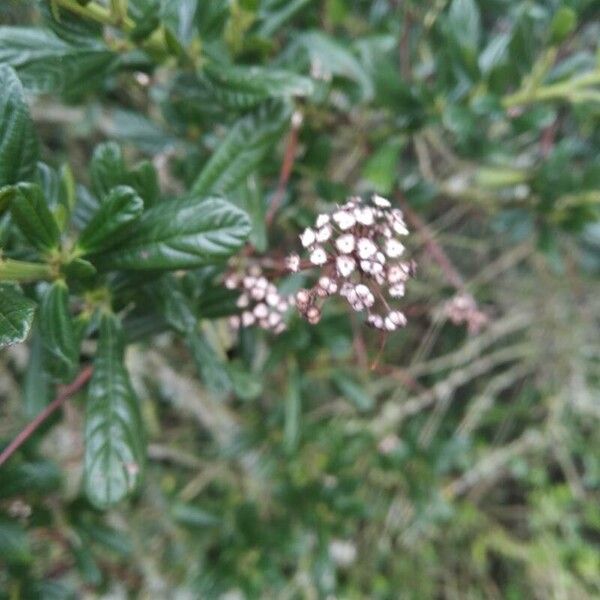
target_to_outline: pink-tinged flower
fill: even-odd
[[[300,258],[298,254],[290,254],[286,259],[286,267],[292,272],[298,272],[300,267]]]
[[[339,274],[343,277],[348,277],[354,270],[356,266],[356,262],[353,258],[349,256],[342,255],[337,257],[336,262],[336,267]]]
[[[358,254],[361,259],[368,259],[372,257],[377,251],[377,247],[371,239],[365,237],[358,239],[357,246],[357,250]]]
[[[388,208],[392,205],[391,204],[388,200],[377,194],[372,195],[372,203],[381,208]]]
[[[333,219],[336,223],[340,229],[344,231],[354,226],[356,222],[356,220],[353,214],[347,210],[340,210],[333,214]]]
[[[300,240],[303,247],[307,248],[311,246],[315,243],[316,239],[316,235],[313,229],[307,227],[300,236]]]
[[[320,243],[324,243],[330,239],[333,231],[331,225],[325,225],[316,231],[316,240]]]
[[[323,227],[330,222],[330,216],[327,214],[319,214],[315,222],[315,226],[318,228],[322,228]]]
[[[310,255],[310,262],[315,265],[319,266],[325,264],[328,259],[327,254],[323,248],[319,246],[319,247],[314,248]]]
[[[339,251],[344,254],[348,254],[354,251],[355,245],[355,237],[351,234],[346,234],[337,238],[336,242],[336,246]]]
[[[402,243],[400,243],[396,238],[391,238],[386,241],[386,253],[388,257],[392,258],[396,258],[402,255],[405,249]]]

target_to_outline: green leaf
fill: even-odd
[[[220,394],[224,394],[228,392],[232,389],[232,384],[230,376],[227,369],[226,359],[221,354],[207,335],[195,328],[186,335],[186,341],[191,353],[201,378],[206,387],[213,392]]]
[[[44,494],[55,490],[60,486],[61,478],[61,474],[56,464],[50,461],[41,460],[34,462],[11,463],[3,467],[0,471],[0,498],[7,498],[19,494]]]
[[[31,341],[29,359],[22,386],[23,394],[23,412],[27,418],[32,418],[44,409],[50,401],[53,389],[50,378],[45,366],[43,358],[44,356],[42,340],[37,327]]]
[[[259,186],[258,178],[250,175],[241,187],[240,194],[240,201],[239,205],[247,212],[250,217],[252,225],[252,230],[249,239],[258,252],[265,252],[267,248],[267,225],[265,221],[267,204],[265,197]]]
[[[126,169],[121,150],[118,144],[114,142],[107,142],[99,145],[95,148],[90,165],[91,187],[95,195],[100,199],[107,195],[112,188],[122,184],[126,183]]]
[[[117,57],[102,42],[94,40],[89,45],[71,44],[61,39],[49,30],[25,27],[0,27],[0,63],[6,63],[14,67],[26,89],[39,93],[67,92],[72,95],[95,86],[116,65]]]
[[[137,397],[131,385],[124,363],[124,347],[121,323],[115,315],[106,313],[101,316],[99,342],[94,365],[94,374],[89,386],[86,407],[84,476],[86,495],[93,504],[100,508],[110,507],[132,493],[138,486],[142,476],[145,454],[145,442]]]
[[[462,48],[476,51],[478,47],[481,34],[481,18],[479,8],[475,0],[453,0],[450,6],[448,17],[449,24],[454,37]]]
[[[45,290],[40,306],[39,324],[49,372],[60,381],[69,382],[75,377],[79,364],[79,351],[76,333],[69,309],[69,291],[64,281],[57,280]]]
[[[551,27],[550,26],[552,43],[559,44],[565,40],[575,28],[577,24],[577,15],[571,7],[562,6],[555,14],[552,20]]]
[[[119,234],[127,224],[138,218],[143,212],[144,204],[142,200],[130,186],[118,186],[113,188],[103,201],[99,209],[82,231],[77,245],[79,250],[84,254],[98,253],[116,245],[122,240]]]
[[[230,203],[219,198],[206,198],[195,196],[162,203],[144,212],[141,217],[126,228],[127,236],[118,249],[99,255],[95,260],[95,264],[103,270],[120,269],[142,270],[190,268],[225,259],[242,246],[251,230],[248,215]]]
[[[310,31],[298,37],[298,42],[306,51],[313,65],[318,65],[325,73],[349,79],[357,83],[361,91],[362,99],[366,101],[370,100],[374,94],[373,82],[365,69],[349,49],[331,37],[319,31]]]
[[[26,338],[28,334],[32,324],[35,311],[35,303],[21,294],[17,287],[11,284],[0,284],[0,348],[17,343],[23,342]]]
[[[6,65],[0,65],[0,121],[2,125],[0,129],[0,188],[6,185],[17,183],[31,178],[34,174],[38,155],[38,141],[24,96],[22,85],[13,69]]]
[[[198,507],[191,504],[180,502],[176,502],[171,508],[171,515],[174,520],[189,527],[207,527],[219,525],[221,522],[220,518]]]
[[[391,193],[399,173],[398,164],[400,153],[405,144],[404,140],[393,139],[388,142],[380,146],[371,156],[365,165],[363,172],[363,177],[372,184],[375,191],[381,194],[387,195]]]
[[[29,242],[39,250],[46,251],[57,248],[60,237],[58,226],[47,204],[39,184],[21,183],[15,187],[11,205],[11,211],[13,219]]]
[[[9,564],[27,564],[33,560],[33,556],[31,552],[28,539],[25,531],[18,523],[1,518],[0,521],[0,563],[4,561]]]
[[[232,384],[227,368],[226,358],[223,352],[219,352],[214,340],[215,336],[210,336],[211,331],[208,323],[204,323],[204,331],[199,330],[198,318],[194,313],[191,303],[182,290],[180,282],[170,275],[166,275],[162,280],[157,288],[161,311],[168,324],[175,330],[184,335],[200,376],[208,389],[217,393],[225,393],[231,390]]]
[[[373,397],[347,373],[339,371],[335,371],[332,375],[332,380],[337,388],[344,396],[350,402],[360,411],[367,411],[372,409],[374,405]]]
[[[298,445],[300,435],[301,403],[300,378],[297,367],[293,365],[288,376],[287,389],[284,401],[284,421],[283,444],[287,453],[294,453]]]
[[[256,111],[240,119],[234,124],[209,160],[192,186],[192,192],[197,194],[218,193],[224,194],[232,190],[260,165],[263,159],[281,137],[289,123],[291,112],[287,105],[278,103],[269,103]]]
[[[216,102],[228,109],[239,110],[252,108],[269,98],[277,98],[290,99],[296,97],[302,97],[311,95],[315,89],[311,79],[288,71],[256,66],[246,67],[211,63],[204,68],[201,78]]]

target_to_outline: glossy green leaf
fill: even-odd
[[[37,327],[31,341],[29,358],[23,381],[23,389],[22,393],[23,405],[23,411],[26,417],[32,418],[45,408],[51,400],[53,389],[51,379],[46,369],[44,362],[44,353],[42,341]]]
[[[82,254],[92,254],[106,250],[118,244],[121,240],[119,234],[127,224],[132,222],[140,216],[145,205],[142,200],[130,186],[118,186],[113,188],[102,202],[99,209],[82,231],[77,245]]]
[[[85,447],[84,470],[85,491],[89,500],[98,508],[106,508],[122,500],[136,489],[142,477],[145,455],[145,442],[138,402],[124,364],[124,349],[122,329],[119,319],[114,315],[105,313],[101,317],[99,342],[94,363],[94,374],[89,385],[86,404]]]
[[[107,195],[113,187],[126,183],[126,170],[120,146],[114,142],[106,142],[97,146],[94,151],[90,165],[91,187],[95,195],[100,199]]]
[[[313,82],[308,78],[289,71],[257,66],[248,67],[217,64],[211,63],[204,68],[201,78],[216,102],[229,109],[240,110],[252,108],[269,98],[279,98],[290,99],[296,97],[310,96],[314,90]]]
[[[27,298],[19,291],[17,287],[10,284],[4,284],[0,283],[0,348],[24,341],[28,334],[32,324],[35,311],[35,303]]]
[[[127,235],[118,248],[97,257],[94,262],[100,268],[105,270],[118,269],[130,269],[134,270],[190,268],[225,259],[242,246],[251,230],[247,214],[228,202],[219,198],[205,198],[195,195],[191,197],[164,202],[144,212],[141,217],[126,228]]]
[[[21,183],[14,188],[14,192],[11,202],[11,211],[14,222],[18,225],[22,233],[31,244],[39,250],[46,251],[57,248],[61,236],[55,219],[50,210],[39,185],[26,183]]]
[[[116,64],[116,56],[100,40],[86,45],[68,43],[49,30],[26,27],[0,27],[0,63],[7,63],[16,70],[25,88],[34,92],[45,93],[67,92],[72,94],[91,87],[98,83]]]
[[[218,193],[226,193],[232,190],[257,168],[265,156],[281,138],[289,124],[291,112],[287,104],[269,103],[256,111],[240,119],[234,124],[204,167],[192,186],[192,191],[197,194]]]
[[[449,11],[448,18],[450,26],[460,46],[475,51],[478,47],[481,34],[481,17],[478,5],[475,0],[452,0]]]
[[[69,291],[64,281],[58,280],[45,289],[40,306],[40,314],[39,319],[41,336],[49,372],[60,381],[69,382],[75,377],[79,364],[79,351],[76,333],[69,308]]]
[[[22,85],[13,69],[7,65],[0,65],[0,188],[6,185],[17,183],[31,178],[34,174],[38,155],[38,142],[25,100]]]

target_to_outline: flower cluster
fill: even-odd
[[[476,334],[487,325],[488,321],[487,315],[479,309],[475,300],[472,295],[466,292],[459,292],[444,304],[443,311],[443,315],[456,325],[466,324],[469,333]]]
[[[242,314],[230,316],[230,324],[236,329],[241,326],[248,327],[255,325],[278,334],[286,329],[284,317],[290,307],[289,299],[283,297],[278,291],[275,285],[264,276],[261,269],[258,265],[253,265],[244,273],[231,273],[226,276],[224,283],[228,289],[236,289],[242,291],[237,300],[237,305]]]
[[[357,197],[353,197],[330,214],[319,214],[314,227],[305,229],[300,236],[300,242],[308,254],[309,266],[321,269],[321,276],[312,288],[299,290],[295,297],[295,304],[301,315],[310,323],[316,323],[320,320],[322,298],[337,294],[345,299],[355,311],[367,311],[367,323],[374,328],[387,331],[393,331],[406,324],[406,318],[402,312],[390,305],[394,300],[404,296],[406,283],[414,271],[414,262],[401,259],[406,251],[401,239],[408,234],[401,209],[393,208],[387,199],[374,195],[368,203]],[[299,255],[293,254],[287,258],[286,265],[291,272],[299,271],[303,263]]]

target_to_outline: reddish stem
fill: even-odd
[[[293,119],[291,129],[288,136],[284,157],[280,172],[278,184],[277,188],[270,205],[265,218],[267,228],[270,227],[283,200],[287,184],[291,175],[295,159],[298,139],[298,132],[302,121]]]
[[[74,380],[70,384],[60,387],[59,391],[55,399],[26,426],[4,450],[0,454],[0,467],[22,446],[41,425],[45,421],[57,410],[61,407],[66,400],[84,387],[91,377],[93,372],[93,367],[87,364],[80,372]]]

